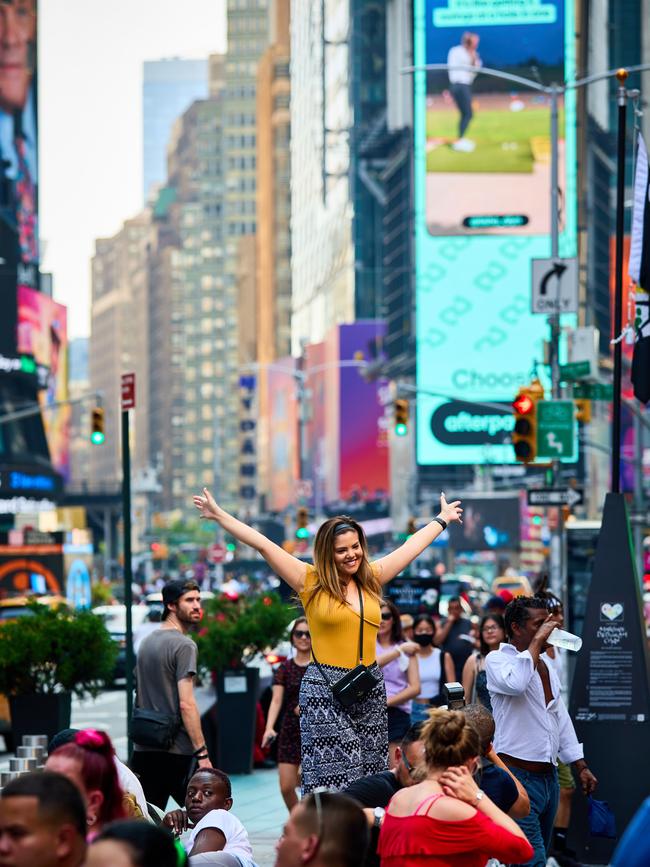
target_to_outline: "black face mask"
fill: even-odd
[[[432,645],[434,636],[431,634],[417,634],[413,636],[413,640],[420,646],[424,647]]]

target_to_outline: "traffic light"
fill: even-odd
[[[91,422],[91,430],[90,439],[92,444],[97,445],[103,444],[105,440],[105,420],[104,409],[101,407],[95,407],[92,409]]]
[[[407,523],[407,530],[406,534],[407,538],[411,536],[416,533],[417,529],[415,518],[411,517]]]
[[[404,436],[408,433],[409,411],[409,402],[405,399],[396,399],[394,402],[394,429],[396,436]]]
[[[308,522],[309,518],[307,507],[299,507],[296,514],[296,538],[300,540],[304,540],[309,538]]]
[[[544,396],[544,389],[539,379],[535,379],[527,386],[522,386],[512,404],[515,416],[515,423],[512,436],[512,442],[517,460],[524,463],[529,463],[535,460],[537,452],[537,404]]]
[[[574,400],[576,412],[576,421],[583,423],[588,423],[591,419],[592,409],[591,404],[591,400],[584,398],[580,398]]]

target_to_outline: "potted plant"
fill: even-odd
[[[100,618],[88,611],[70,611],[65,605],[52,609],[34,602],[27,606],[30,613],[0,626],[0,693],[8,696],[14,742],[19,744],[24,734],[45,734],[51,737],[58,731],[70,725],[72,693],[80,697],[88,693],[95,696],[112,675],[118,650]]]
[[[213,675],[216,684],[218,725],[217,744],[219,767],[229,773],[248,773],[252,772],[256,711],[259,683],[259,668],[249,664],[258,656],[273,647],[285,636],[288,625],[296,615],[295,609],[284,603],[275,592],[235,597],[230,595],[217,596],[206,604],[204,617],[196,639],[199,650],[199,665]]]

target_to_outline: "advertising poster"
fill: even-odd
[[[10,362],[16,355],[16,285],[38,286],[38,146],[37,123],[37,0],[4,0],[0,5],[0,149],[0,354],[0,373],[13,372]]]
[[[528,383],[537,372],[544,381],[543,342],[548,333],[546,317],[531,314],[531,259],[550,256],[550,98],[527,88],[479,74],[484,67],[549,84],[575,77],[573,5],[562,0],[472,0],[415,0],[414,64],[447,63],[456,68],[446,71],[417,71],[414,76],[415,158],[417,384],[421,392],[417,402],[417,458],[420,465],[515,462],[509,439],[514,422],[510,405],[520,386]],[[576,248],[575,93],[570,92],[560,106],[560,255],[571,258]]]
[[[68,398],[68,370],[67,309],[44,294],[21,285],[18,289],[18,352],[32,357],[42,372],[42,379],[40,383],[39,400],[44,409]],[[70,406],[65,406],[44,410],[43,417],[52,465],[67,480],[70,472],[69,441]]]
[[[451,548],[462,551],[471,550],[518,549],[520,544],[520,503],[518,497],[496,498],[463,498],[463,524],[450,524],[448,529]]]

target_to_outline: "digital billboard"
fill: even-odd
[[[43,414],[45,429],[52,465],[65,479],[69,479],[70,465],[69,444],[70,406],[52,406],[68,399],[68,364],[67,309],[42,293],[20,285],[17,292],[18,307],[17,350],[23,355],[32,357],[37,364],[40,375],[38,396],[41,407],[48,408]]]
[[[268,437],[269,453],[267,457],[268,469],[268,507],[276,512],[286,509],[296,501],[296,481],[299,477],[298,456],[298,409],[294,375],[295,359],[289,357],[277,361],[275,366],[270,366],[267,371],[266,381],[268,393],[267,405],[269,413]]]
[[[417,460],[420,465],[514,462],[514,455],[509,440],[514,421],[509,405],[519,389],[537,373],[542,377],[543,341],[548,335],[546,317],[531,314],[531,259],[550,256],[550,107],[548,95],[479,73],[488,68],[549,84],[575,77],[573,4],[560,0],[415,0],[414,65],[449,64],[452,68],[443,72],[416,70],[414,83],[416,254],[417,402]],[[576,250],[575,94],[571,91],[560,103],[560,256],[571,257]]]

